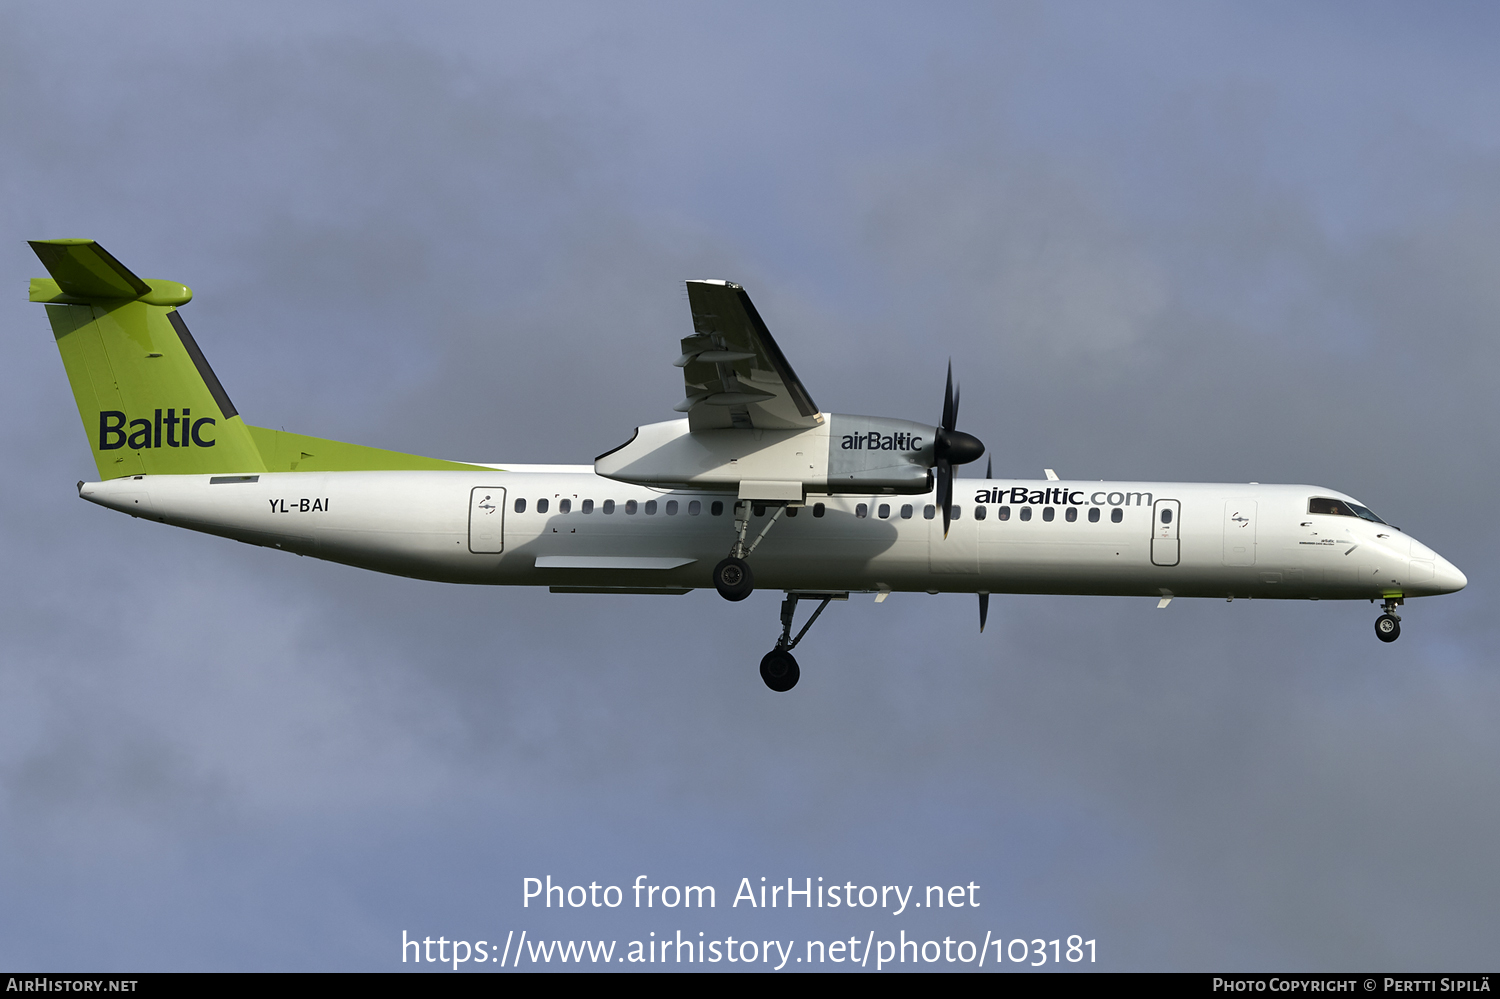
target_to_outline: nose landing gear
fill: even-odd
[[[1383,642],[1388,643],[1396,641],[1400,635],[1400,618],[1395,612],[1395,608],[1403,602],[1401,598],[1386,598],[1382,606],[1384,612],[1377,619],[1374,626],[1377,637]]]

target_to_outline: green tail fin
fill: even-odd
[[[192,290],[175,282],[140,279],[92,240],[67,239],[30,242],[52,278],[31,280],[30,301],[45,304],[101,478],[110,479],[129,475],[281,471],[423,470],[471,470],[482,467],[245,425],[175,308],[192,300]]]
[[[53,279],[32,279],[30,300],[47,304],[47,311],[101,478],[110,479],[132,474],[254,472],[266,470],[256,444],[175,308],[191,299],[191,290],[175,282],[141,280],[91,240],[51,240],[30,242]]]

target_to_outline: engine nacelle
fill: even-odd
[[[888,418],[825,414],[819,426],[801,430],[726,429],[690,431],[687,419],[641,426],[627,443],[595,459],[595,470],[599,475],[642,485],[733,491],[742,499],[799,502],[809,493],[922,493],[931,488],[929,472],[934,462],[935,426]]]

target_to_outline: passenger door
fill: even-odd
[[[1253,566],[1256,562],[1256,501],[1252,499],[1230,499],[1225,503],[1223,562],[1226,566]]]
[[[469,551],[478,554],[493,554],[503,552],[503,527],[506,490],[501,487],[476,487],[471,490],[471,501],[469,515]]]
[[[1153,530],[1151,546],[1151,557],[1153,565],[1164,566],[1177,566],[1180,560],[1179,537],[1180,502],[1176,500],[1164,499],[1156,501],[1153,507]]]

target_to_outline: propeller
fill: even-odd
[[[979,603],[980,625],[980,632],[983,633],[987,618],[990,593],[981,591],[978,595]]]
[[[950,525],[953,487],[953,466],[977,460],[986,451],[983,443],[974,436],[955,430],[960,396],[954,386],[951,359],[948,366],[947,382],[941,424],[937,430],[934,449],[937,502],[942,512],[944,537],[948,535]]]

